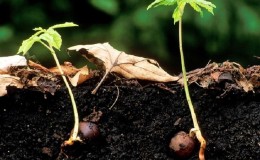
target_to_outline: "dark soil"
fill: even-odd
[[[0,130],[1,134],[0,149],[0,159],[6,160],[31,159],[37,160],[50,159],[160,159],[176,159],[170,152],[168,148],[171,137],[176,133],[181,130],[188,132],[193,126],[190,114],[182,86],[175,83],[160,84],[134,81],[128,81],[118,83],[107,80],[98,91],[96,95],[92,95],[91,92],[100,78],[94,78],[73,89],[76,99],[81,119],[92,113],[94,106],[98,110],[104,113],[98,124],[101,132],[101,137],[83,146],[74,152],[74,157],[66,158],[65,154],[60,154],[60,148],[62,143],[69,138],[70,131],[73,127],[74,120],[70,100],[65,87],[57,91],[54,96],[36,91],[21,89],[23,90],[10,90],[8,95],[0,98],[0,119],[1,123]],[[204,89],[193,83],[190,87],[191,94],[197,115],[204,137],[207,141],[207,146],[205,155],[208,160],[255,160],[260,159],[260,90],[258,89],[253,92],[246,93],[240,90],[229,90],[224,95],[225,89]],[[198,143],[193,154],[189,159],[198,159],[199,144]],[[109,109],[116,99],[117,95],[119,96],[115,104],[111,110]]]

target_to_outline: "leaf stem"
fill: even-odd
[[[187,76],[186,75],[186,71],[184,57],[183,49],[182,44],[182,18],[180,18],[179,23],[179,45],[181,61],[181,64],[183,76],[183,81],[185,94],[188,104],[190,110],[193,123],[194,127],[194,129],[190,131],[195,133],[198,140],[200,141],[201,145],[199,153],[199,158],[200,160],[204,160],[204,153],[206,146],[206,142],[201,133],[201,131],[199,127],[197,119],[192,102],[189,92]]]
[[[190,97],[187,79],[186,72],[184,57],[183,49],[182,44],[182,19],[180,19],[179,22],[179,45],[181,61],[181,65],[182,69],[183,77],[184,88],[186,97],[188,103],[192,118],[194,126],[194,128],[199,130],[199,126],[198,124],[196,115],[194,109],[191,98]]]
[[[74,96],[72,92],[72,90],[65,76],[58,59],[54,50],[50,45],[50,47],[45,44],[46,43],[41,42],[43,45],[49,49],[53,57],[58,68],[60,73],[69,93],[73,109],[74,117],[74,128],[69,140],[70,141],[76,141],[77,139],[79,127],[79,118],[76,104]]]

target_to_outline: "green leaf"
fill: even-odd
[[[23,41],[21,46],[20,46],[17,54],[21,53],[26,54],[35,42],[40,42],[44,45],[46,44],[41,40],[43,40],[49,44],[44,47],[47,47],[49,49],[48,47],[53,47],[59,50],[60,50],[61,44],[62,44],[62,40],[60,35],[57,31],[53,30],[56,28],[71,27],[78,26],[78,25],[71,22],[65,22],[67,23],[59,24],[55,25],[47,29],[47,30],[40,27],[34,28],[33,30],[38,32],[35,33],[29,38]]]
[[[176,3],[177,5],[173,13],[172,17],[174,20],[174,24],[180,20],[181,19],[184,12],[184,7],[185,9],[186,4],[190,4],[192,8],[196,11],[200,13],[201,17],[203,14],[201,7],[202,8],[206,9],[207,11],[213,14],[213,9],[217,7],[212,3],[205,0],[156,0],[150,4],[147,8],[148,9],[162,5],[166,5],[167,6],[172,5],[173,7]]]
[[[201,9],[195,2],[190,2],[192,3],[189,3],[193,9],[201,14],[202,17],[203,13]]]
[[[52,38],[52,40],[50,44],[51,45],[57,49],[60,50],[61,44],[62,44],[62,40],[61,36],[58,32],[51,28],[49,28],[46,33],[48,33]]]
[[[174,20],[174,24],[180,20],[181,19],[184,12],[184,7],[185,9],[186,2],[179,2],[173,13],[172,17]]]
[[[19,49],[17,53],[17,54],[22,53],[24,54],[22,55],[25,55],[35,42],[39,41],[40,39],[38,36],[34,35],[32,36],[26,40],[23,41],[22,44]]]
[[[45,41],[49,44],[52,45],[54,42],[53,37],[48,33],[46,32],[42,34],[39,36],[40,39]]]
[[[58,28],[70,27],[74,27],[78,26],[78,25],[71,22],[66,22],[62,24],[59,24],[49,27],[53,29]]]
[[[156,7],[162,5],[167,5],[165,6],[174,5],[178,2],[176,1],[180,1],[178,0],[155,0],[154,2],[150,4],[147,8],[147,10],[153,7],[155,8]]]
[[[35,31],[43,31],[43,28],[42,27],[38,27],[33,29]]]
[[[209,12],[214,15],[213,10],[213,9],[217,7],[212,3],[205,0],[192,0],[193,2],[191,3],[195,3],[199,6],[205,9]],[[194,9],[195,10],[197,11],[194,7],[192,6]],[[202,14],[202,11],[199,12]]]

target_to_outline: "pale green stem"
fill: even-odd
[[[188,85],[188,82],[186,74],[185,64],[184,59],[184,55],[182,45],[182,19],[180,19],[179,22],[179,46],[180,52],[181,62],[183,77],[183,81],[185,93],[188,104],[191,114],[193,122],[194,128],[198,130],[200,130],[199,127],[196,115],[194,109],[191,98],[190,97]]]
[[[73,109],[74,117],[74,128],[72,133],[71,138],[72,141],[76,141],[77,140],[79,125],[79,119],[76,103],[74,97],[74,96],[71,89],[69,84],[65,76],[60,64],[55,52],[52,47],[47,46],[46,44],[41,41],[39,42],[42,43],[45,47],[49,49],[53,57],[58,68],[60,73],[61,73],[62,78],[68,90],[70,97]]]

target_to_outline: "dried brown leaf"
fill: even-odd
[[[237,83],[239,87],[244,88],[242,89],[246,92],[251,91],[253,91],[253,86],[250,82],[245,79],[241,79],[243,80],[236,80],[236,84]]]
[[[12,71],[12,75],[14,75],[20,78],[20,82],[24,85],[24,88],[31,88],[35,89],[44,93],[48,92],[52,94],[54,94],[59,87],[59,80],[57,77],[57,76],[50,72],[46,72],[42,70],[28,68],[27,66],[27,68],[15,69],[15,67]]]
[[[30,60],[29,59],[28,65],[29,67],[35,69],[40,70],[45,72],[49,72],[49,70],[45,67],[41,65]]]
[[[260,74],[252,74],[250,80],[249,78],[249,82],[255,87],[253,88],[257,88],[260,87]]]
[[[215,82],[216,80],[216,83],[219,79],[220,74],[222,73],[217,71],[212,73],[211,72],[210,77],[214,79]]]
[[[9,72],[10,67],[17,66],[27,66],[27,59],[26,61],[25,57],[17,55],[14,56],[0,57],[0,74],[5,74]]]
[[[106,72],[106,73],[110,72],[114,72],[119,74],[129,79],[137,79],[154,81],[159,82],[167,82],[179,80],[177,76],[172,76],[163,70],[155,60],[136,56],[127,54],[124,52],[119,51],[115,49],[108,43],[88,45],[79,45],[68,48],[68,50],[74,50],[78,51],[86,58],[91,62],[95,63],[98,66],[102,67]]]
[[[80,69],[78,69],[71,64],[73,63],[68,62],[64,62],[63,66],[62,64],[61,67],[61,68],[64,73],[64,75],[68,76],[73,75],[75,75],[78,71],[79,73]],[[57,75],[61,75],[60,71],[59,71],[58,67],[52,67],[54,68],[50,68],[49,71]]]
[[[70,83],[74,86],[76,86],[84,82],[89,79],[93,76],[91,72],[89,70],[87,66],[80,68],[78,72],[72,77],[69,77],[69,79]]]
[[[0,97],[6,95],[7,93],[7,87],[9,86],[13,86],[17,88],[23,88],[23,84],[21,84],[19,80],[20,80],[20,78],[6,74],[1,74],[0,77]]]
[[[92,75],[89,70],[87,66],[83,67],[79,69],[73,66],[71,62],[64,62],[64,64],[60,66],[62,70],[64,75],[67,76],[70,82],[73,86],[76,86],[91,78],[92,76]],[[38,70],[43,71],[47,73],[51,73],[55,75],[61,75],[60,70],[59,71],[58,67],[46,68],[41,65],[36,63],[32,61],[29,61],[29,65],[30,67]],[[36,82],[35,85],[36,86],[37,86]]]

